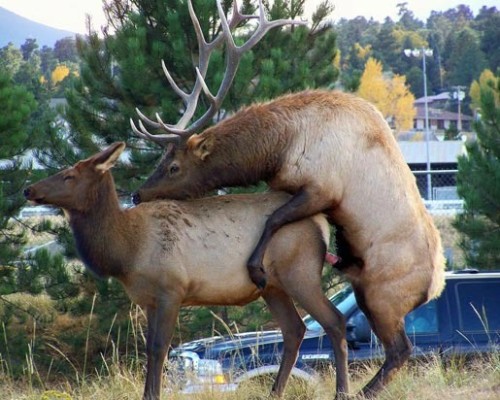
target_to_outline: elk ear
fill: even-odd
[[[122,153],[126,146],[124,142],[115,142],[107,148],[99,153],[92,157],[92,160],[94,164],[96,169],[104,172],[108,170],[114,166],[120,155]]]
[[[189,138],[187,142],[187,146],[193,153],[196,156],[203,161],[207,156],[211,154],[215,140],[212,135],[212,137],[204,137],[200,135],[194,135]]]

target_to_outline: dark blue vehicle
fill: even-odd
[[[472,269],[446,273],[446,288],[439,298],[419,307],[406,317],[406,331],[413,345],[413,357],[437,354],[443,357],[477,355],[500,350],[500,272],[479,272]],[[173,350],[170,355],[170,361],[175,362],[184,392],[195,392],[210,386],[214,389],[226,391],[235,390],[242,381],[278,372],[283,343],[280,331],[263,331],[236,335],[229,337],[215,337],[187,343]],[[367,319],[358,307],[352,290],[349,286],[332,296],[331,300],[346,317],[349,348],[349,362],[363,361],[383,358],[383,350],[369,326]],[[320,325],[308,315],[304,319],[307,329],[292,376],[308,381],[316,379],[318,369],[334,362],[332,346]]]

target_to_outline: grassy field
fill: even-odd
[[[380,400],[434,400],[498,400],[500,396],[500,359],[497,354],[489,359],[465,364],[457,363],[444,367],[436,360],[428,360],[424,362],[415,362],[403,369],[379,397]],[[51,400],[61,399],[66,400],[141,399],[143,384],[142,375],[118,368],[112,368],[110,374],[105,377],[96,376],[76,384],[62,381],[55,383],[42,382],[37,379],[29,381],[13,381],[7,376],[0,376],[0,399]],[[254,400],[268,398],[269,385],[249,385],[234,393],[220,393],[208,392],[189,396],[169,391],[166,387],[162,399],[225,400]],[[325,372],[316,387],[305,388],[298,383],[289,385],[285,399],[296,400],[319,399],[332,399],[334,392],[334,377]],[[376,366],[366,365],[351,374],[351,392],[355,393],[376,372]]]

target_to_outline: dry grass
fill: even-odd
[[[500,398],[500,358],[497,354],[488,360],[478,361],[466,365],[459,363],[444,368],[437,359],[424,362],[417,362],[403,369],[379,397],[380,400],[427,400],[431,399],[448,400],[495,400]],[[27,382],[15,382],[0,375],[0,398],[14,400],[91,400],[114,399],[118,400],[141,399],[143,387],[143,374],[134,374],[129,371],[114,368],[109,376],[103,377],[98,376],[87,380],[76,386],[72,386],[67,382],[60,382],[42,389],[35,388]],[[207,392],[189,396],[165,390],[162,398],[176,400],[186,399],[195,400],[253,400],[269,398],[268,394],[270,385],[248,385],[234,393]],[[335,391],[333,375],[327,372],[321,378],[318,387],[312,388],[297,384],[290,385],[285,400],[331,399]],[[351,374],[351,391],[356,393],[373,375],[378,367],[368,365]]]

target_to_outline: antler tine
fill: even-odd
[[[270,21],[266,19],[262,0],[259,0],[259,25],[248,40],[242,46],[237,46],[234,41],[231,31],[231,25],[233,18],[229,24],[225,17],[220,0],[216,1],[221,22],[222,32],[216,39],[226,40],[226,50],[227,54],[226,69],[221,85],[216,95],[212,95],[204,80],[204,74],[197,70],[197,82],[199,81],[205,94],[210,101],[210,105],[206,113],[185,130],[191,134],[202,127],[217,111],[220,107],[235,77],[243,53],[255,46],[270,29],[287,24],[299,24],[303,25],[308,22],[280,19],[281,20]],[[237,9],[233,12],[240,16],[238,17],[244,19],[249,16],[241,15]]]
[[[155,128],[161,128],[161,126],[159,123],[152,120],[147,117],[137,108],[135,108],[136,113],[137,113],[140,118],[140,119],[144,121],[150,125]]]
[[[171,87],[174,89],[175,93],[185,101],[187,101],[188,95],[188,94],[181,89],[179,87],[174,80],[168,70],[164,61],[165,60],[161,60],[161,62],[162,68],[167,79]]]
[[[170,134],[164,135],[152,135],[141,127],[142,131],[141,137],[159,143],[152,138],[160,137],[162,144],[165,138],[175,136],[185,138],[202,128],[215,114],[221,106],[224,98],[227,94],[236,74],[243,53],[255,46],[270,29],[287,24],[306,24],[302,21],[282,20],[270,21],[266,19],[262,0],[259,0],[259,16],[242,14],[239,9],[237,1],[233,0],[233,12],[230,21],[226,19],[220,0],[216,1],[222,32],[210,42],[207,42],[204,36],[198,19],[194,11],[192,0],[188,0],[188,9],[195,31],[198,43],[199,53],[198,65],[196,69],[196,80],[190,93],[183,91],[175,82],[162,60],[162,67],[168,81],[176,94],[182,98],[185,108],[183,115],[175,125],[165,124],[157,113],[156,117],[158,122],[153,121],[137,110],[140,119],[155,128],[164,130]],[[206,84],[205,79],[211,54],[214,49],[224,41],[226,42],[226,70],[221,84],[215,97],[210,91]],[[238,26],[242,21],[255,18],[259,20],[258,26],[247,41],[241,46],[236,46],[231,30]],[[185,128],[195,113],[201,91],[203,91],[211,104],[204,114],[187,128]],[[136,134],[138,130],[134,125],[133,129]],[[143,124],[139,120],[140,127]]]
[[[251,37],[241,46],[237,47],[236,49],[239,53],[243,53],[249,50],[256,45],[269,30],[273,28],[289,24],[296,25],[306,25],[308,21],[301,21],[282,19],[270,21],[265,17],[264,6],[263,8],[262,0],[259,0],[259,25],[253,33]]]
[[[157,112],[155,115],[160,127],[164,130],[168,132],[170,132],[171,133],[164,136],[175,136],[179,137],[184,135],[186,130],[178,128],[177,129],[177,125],[173,125],[165,123],[161,118]]]
[[[210,57],[213,50],[219,46],[222,41],[224,41],[226,35],[231,36],[230,30],[246,19],[257,18],[256,16],[243,14],[239,11],[237,0],[233,0],[233,13],[230,21],[228,22],[224,14],[220,0],[217,0],[216,4],[223,29],[226,33],[215,37],[211,42],[207,42],[204,36],[198,19],[195,13],[191,0],[188,0],[188,9],[195,31],[198,43],[199,55],[198,67],[196,69],[197,78],[193,87],[192,91],[189,95],[183,92],[182,98],[183,98],[186,108],[185,112],[181,119],[175,126],[169,125],[168,130],[175,129],[177,132],[185,127],[194,114],[202,89],[212,103],[214,97],[206,85],[205,78],[208,68]],[[194,132],[192,129],[188,129],[187,136]],[[203,118],[203,124],[209,118]],[[202,126],[201,122],[198,126]]]
[[[139,125],[139,128],[137,128],[132,118],[130,120],[130,124],[133,131],[136,135],[144,139],[151,141],[160,145],[164,147],[169,143],[178,143],[180,138],[178,134],[172,134],[154,135],[149,132],[144,126],[141,120],[138,121]]]

